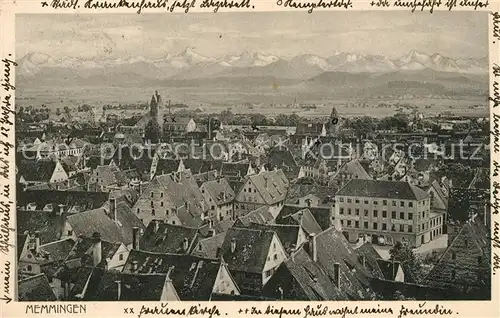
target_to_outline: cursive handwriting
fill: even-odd
[[[6,255],[9,251],[11,247],[15,247],[10,242],[10,234],[16,230],[10,227],[10,210],[13,203],[12,201],[0,201],[0,217],[1,215],[0,223],[1,221],[0,228],[0,252]]]
[[[300,9],[310,9],[306,12],[312,13],[314,9],[319,8],[343,8],[347,9],[352,7],[352,0],[340,0],[326,1],[320,0],[313,2],[298,2],[294,0],[279,0],[275,3],[279,6],[287,7],[291,8]]]
[[[493,128],[491,132],[490,133],[493,137],[493,149],[494,153],[498,153],[500,150],[500,115],[499,115],[495,113],[493,115]]]
[[[123,8],[130,8],[137,9],[137,14],[141,13],[143,9],[152,8],[167,8],[168,0],[158,0],[152,1],[142,0],[137,2],[135,1],[120,0],[115,2],[101,1],[87,0],[84,5],[84,8],[91,9],[100,9]]]
[[[426,304],[426,302],[422,303],[419,303],[417,309],[408,308],[401,304],[401,308],[399,313],[398,318],[401,318],[408,315],[451,315],[454,313],[451,309],[447,309],[445,308],[441,305],[436,304],[435,307],[431,308],[424,308]]]
[[[225,0],[221,1],[215,0],[203,0],[203,1],[200,6],[200,8],[214,8],[213,11],[214,13],[218,12],[219,8],[231,8],[229,9],[236,8],[253,8],[250,3],[250,0],[231,1]]]

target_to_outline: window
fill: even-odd
[[[273,259],[275,260],[279,259],[278,258],[277,254],[274,254]]]
[[[364,204],[369,204],[368,200],[366,200],[365,199]]]
[[[364,228],[367,229],[368,229],[368,222],[364,222]]]
[[[387,200],[383,200],[383,205],[387,205]]]
[[[378,227],[378,223],[373,223],[373,229],[375,229],[375,231]]]
[[[211,207],[211,210],[215,210],[215,206],[213,204]]]
[[[413,213],[408,213],[408,219],[411,220],[413,219]]]
[[[154,203],[152,200],[150,203],[150,207],[154,207]]]
[[[27,271],[32,271],[32,266],[30,265],[27,266]]]
[[[418,232],[422,231],[421,230],[421,225],[418,225]]]
[[[409,207],[413,207],[413,202],[409,202],[408,206],[409,204]]]
[[[359,204],[360,203],[359,199],[355,199],[355,203]]]
[[[72,234],[72,230],[68,230],[67,233],[68,236],[71,236]]]
[[[359,209],[355,209],[355,215],[359,215],[360,210]]]
[[[387,217],[387,211],[383,210],[385,211],[382,211],[382,217],[385,218]]]
[[[352,200],[351,199],[347,199],[347,203],[352,203]]]
[[[342,197],[340,197],[339,200],[340,202],[344,202],[344,198]]]
[[[392,211],[392,219],[396,219],[396,211]]]
[[[364,209],[364,216],[368,216],[368,210],[366,209]]]
[[[340,214],[344,214],[344,208],[340,208]]]
[[[348,208],[348,215],[351,215],[352,213],[352,212],[351,208]]]
[[[404,220],[405,219],[404,214],[404,212],[400,212],[400,219]]]
[[[173,219],[172,224],[175,225],[176,223],[175,219],[174,221]]]
[[[344,226],[344,220],[340,220],[341,226]]]
[[[152,211],[152,215],[155,215],[155,209],[153,207]]]
[[[373,212],[373,216],[376,217],[378,217],[378,210],[374,210]]]
[[[387,224],[386,223],[382,223],[382,230],[387,230]]]
[[[396,206],[396,201],[392,201],[392,206]]]
[[[351,227],[351,220],[348,220],[347,222],[347,226],[350,227]]]
[[[154,196],[154,192],[151,192],[151,198],[155,197]]]
[[[400,224],[399,229],[400,232],[404,232],[404,225],[402,224]]]
[[[378,201],[374,200],[376,201],[373,201],[374,205],[378,205]]]
[[[244,188],[243,191],[246,192],[246,188]]]
[[[396,226],[393,224],[391,228],[391,231],[396,231]]]
[[[163,198],[164,193],[162,191],[160,194],[160,198]]]
[[[137,213],[140,213],[140,208],[137,208]]]
[[[164,202],[162,200],[160,206],[163,207],[164,206]]]
[[[359,228],[359,221],[355,221],[355,228]]]
[[[119,260],[122,261],[123,261],[123,254],[120,253],[119,256]]]
[[[400,207],[405,207],[405,205],[404,201],[400,201]]]

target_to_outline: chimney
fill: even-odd
[[[334,263],[334,282],[337,288],[340,288],[340,263]]]
[[[187,253],[189,248],[189,242],[187,238],[184,238],[183,243],[183,251]]]
[[[138,263],[135,259],[134,261],[132,261],[131,271],[134,272],[136,272],[138,269]]]
[[[290,257],[293,262],[294,260],[294,258],[296,249],[296,245],[294,244],[292,244],[290,250]]]
[[[311,259],[315,262],[317,262],[317,250],[316,235],[315,233],[311,233],[310,235],[309,233],[309,237],[310,255]]]
[[[133,227],[133,237],[132,248],[136,250],[140,249],[139,248],[139,228],[137,227]]]
[[[40,232],[36,231],[38,232],[35,232],[35,255],[39,255],[40,253]]]
[[[116,198],[112,197],[110,197],[109,200],[110,208],[110,212],[114,221],[118,221],[117,215],[116,202]]]
[[[366,267],[366,259],[364,255],[360,255],[360,261],[363,267]]]
[[[150,222],[153,222],[154,230],[155,233],[158,232],[160,223],[159,220],[153,220]]]
[[[189,202],[187,201],[186,200],[185,205],[186,211],[189,212]]]
[[[236,247],[236,240],[234,237],[231,241],[231,253],[235,253]]]
[[[117,285],[117,300],[120,300],[121,296],[121,282],[120,280],[116,280],[115,282]]]
[[[98,232],[94,232],[92,236],[93,244],[92,256],[93,260],[93,265],[96,266],[100,264],[102,260],[102,244],[100,235]]]
[[[142,189],[143,191],[142,186],[142,181],[139,181],[138,190],[140,196],[142,193]]]

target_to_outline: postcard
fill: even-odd
[[[313,318],[318,317],[499,317],[500,228],[499,223],[500,81],[500,2],[485,0],[155,0],[2,0],[0,14],[0,100],[0,299],[2,316],[152,317],[156,316]]]

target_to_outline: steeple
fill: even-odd
[[[157,90],[156,89],[154,93],[152,96],[150,104],[150,116],[155,119],[161,126],[163,119],[163,115],[162,110],[163,106],[162,99]]]
[[[338,113],[335,107],[333,107],[330,115],[330,119],[334,118],[338,118]]]

